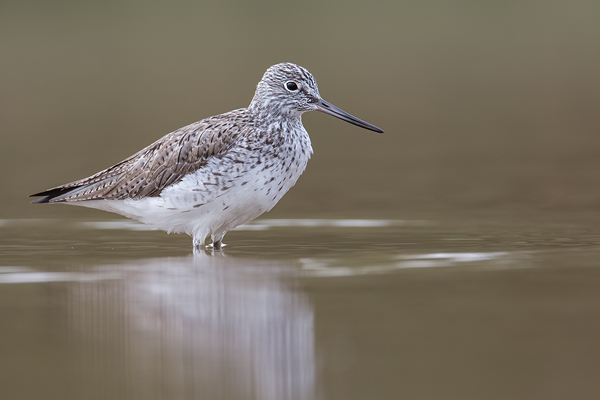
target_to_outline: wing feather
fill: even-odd
[[[43,192],[37,193],[31,196],[44,196],[33,203],[58,202],[70,202],[105,199],[109,200],[138,199],[157,196],[167,187],[181,180],[184,176],[201,168],[214,158],[221,158],[245,135],[252,130],[252,123],[246,109],[239,109],[203,120],[184,127],[165,136],[144,149],[119,163],[87,178],[52,188]]]

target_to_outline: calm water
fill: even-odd
[[[140,225],[124,220],[3,220],[0,229],[1,398],[11,399],[385,399],[408,398],[473,399],[538,399],[595,398],[600,392],[600,262],[600,227],[580,214],[544,222],[515,218],[448,218],[436,220],[260,220],[228,234],[225,251],[192,257],[190,238],[146,230]]]

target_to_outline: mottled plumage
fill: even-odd
[[[382,132],[379,128],[357,119],[321,99],[315,79],[306,69],[291,63],[282,63],[269,68],[259,83],[254,97],[249,107],[210,117],[182,128],[167,135],[125,160],[90,177],[41,192],[31,196],[44,196],[31,203],[68,203],[115,212],[170,232],[186,233],[193,236],[195,248],[199,248],[210,234],[215,247],[219,247],[226,232],[270,210],[295,183],[304,170],[312,152],[310,139],[301,122],[302,112],[319,110],[370,130]]]

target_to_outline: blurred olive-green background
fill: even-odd
[[[98,211],[67,207],[29,206],[28,194],[90,175],[121,160],[173,130],[212,115],[247,106],[264,71],[272,64],[289,60],[306,67],[317,77],[323,97],[345,110],[386,130],[384,135],[373,134],[319,113],[304,114],[304,123],[312,138],[315,154],[299,183],[274,210],[270,216],[402,217],[412,212],[490,210],[594,210],[600,206],[600,111],[600,1],[551,1],[487,2],[451,1],[158,2],[140,1],[81,2],[77,1],[2,2],[0,6],[0,105],[1,135],[0,158],[0,218],[104,215]]]

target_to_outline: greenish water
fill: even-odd
[[[3,220],[0,229],[0,299],[2,319],[1,361],[2,399],[106,399],[196,399],[430,398],[491,399],[520,398],[593,398],[600,390],[597,374],[600,369],[600,229],[595,221],[573,215],[544,222],[515,218],[457,218],[410,220],[259,220],[229,234],[225,251],[192,257],[190,238],[151,231],[127,220]]]

